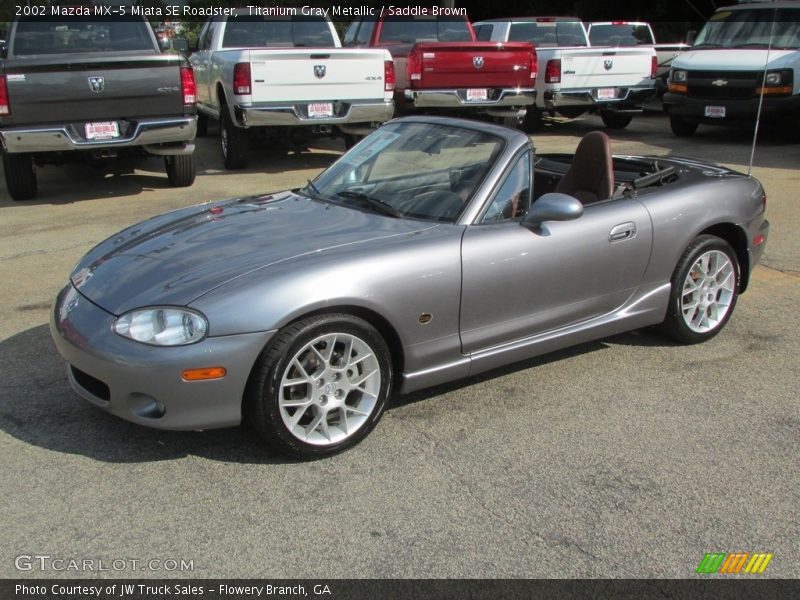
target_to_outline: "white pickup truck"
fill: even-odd
[[[326,17],[297,15],[274,16],[252,13],[247,8],[236,10],[233,15],[212,17],[200,31],[197,46],[190,58],[196,77],[199,115],[198,135],[204,135],[208,117],[219,121],[221,149],[226,169],[239,169],[247,166],[250,146],[259,135],[268,143],[269,137],[304,145],[312,136],[344,134],[347,146],[393,116],[394,68],[391,56],[386,49],[343,49],[333,24]]]
[[[487,20],[473,24],[478,40],[502,42],[511,41],[528,41],[533,43],[538,57],[538,66],[536,110],[527,109],[526,126],[533,130],[541,124],[542,116],[556,114],[573,119],[588,111],[598,113],[607,127],[617,129],[624,128],[632,121],[633,115],[642,112],[642,103],[655,94],[655,79],[657,64],[655,51],[650,47],[591,48],[581,20],[571,17],[527,17],[523,18]]]

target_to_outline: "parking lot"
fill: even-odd
[[[126,423],[87,404],[71,391],[47,327],[49,306],[78,258],[96,243],[125,226],[167,210],[219,198],[300,186],[337,158],[344,147],[339,139],[321,142],[305,152],[264,151],[245,172],[224,171],[215,130],[197,146],[198,177],[192,188],[169,188],[161,160],[116,165],[113,174],[83,165],[39,169],[39,195],[35,201],[12,202],[0,183],[0,362],[0,450],[3,547],[1,577],[174,576],[209,577],[691,577],[706,552],[772,552],[766,577],[800,577],[800,527],[798,522],[800,411],[798,407],[800,332],[800,146],[777,129],[763,132],[752,173],[766,186],[771,233],[763,260],[724,332],[706,344],[680,347],[646,330],[593,342],[446,386],[395,399],[377,430],[355,449],[322,462],[296,463],[268,453],[248,428],[201,432],[161,432]],[[743,130],[702,127],[692,139],[674,138],[665,117],[657,110],[636,118],[626,130],[610,133],[615,154],[685,155],[747,170],[752,134]],[[596,116],[548,126],[534,138],[538,152],[572,152],[583,134],[602,125]],[[66,560],[126,560],[126,569],[97,572],[18,569],[18,555],[45,555]],[[191,561],[193,570],[133,570],[132,561]]]

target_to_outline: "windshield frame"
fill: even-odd
[[[740,9],[720,9],[706,23],[696,37],[693,48],[725,49],[746,48],[758,49],[770,46],[775,49],[800,50],[800,7],[771,7],[767,5],[763,7]],[[793,43],[785,43],[793,39]]]

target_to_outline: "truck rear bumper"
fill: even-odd
[[[0,130],[0,144],[6,153],[58,152],[139,146],[153,147],[147,150],[159,154],[180,154],[189,152],[191,147],[189,143],[196,136],[197,116],[119,122],[120,138],[97,140],[87,140],[84,135],[84,123],[17,127]]]
[[[640,108],[641,104],[656,94],[656,87],[635,88],[615,88],[615,98],[598,98],[598,88],[577,89],[553,91],[545,90],[542,98],[545,109],[556,109],[562,107],[580,107],[600,109],[621,110]]]
[[[514,107],[522,107],[535,104],[537,92],[532,88],[487,89],[487,100],[467,100],[467,88],[459,89],[419,90],[404,90],[404,99],[418,108],[467,108],[488,109]]]
[[[755,121],[758,110],[759,98],[735,99],[705,99],[667,92],[663,99],[665,111],[670,114],[705,123],[716,123],[721,124],[736,122]],[[800,95],[778,98],[765,96],[763,100],[762,113],[762,118],[772,120],[790,116],[800,117]],[[706,117],[706,110],[708,106],[725,107],[725,117]]]
[[[394,114],[394,101],[330,101],[333,109],[333,117],[308,117],[309,104],[317,104],[313,102],[293,103],[269,103],[249,105],[235,105],[234,110],[236,119],[246,127],[283,126],[345,125],[359,123],[382,123],[391,119]]]

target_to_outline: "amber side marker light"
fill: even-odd
[[[182,379],[186,381],[198,381],[220,379],[226,376],[227,370],[223,367],[211,367],[209,368],[205,368],[184,370],[182,373]]]
[[[668,91],[674,93],[688,93],[688,87],[686,84],[668,83]]]

